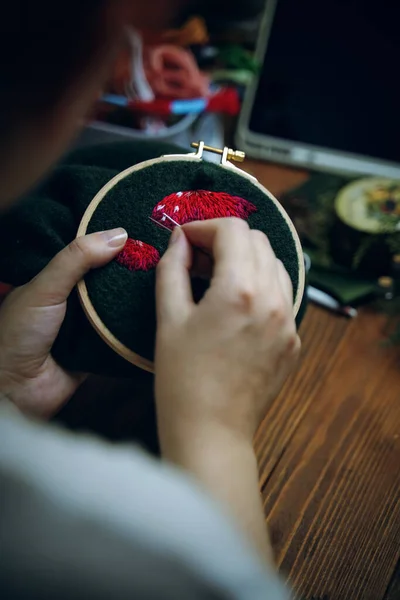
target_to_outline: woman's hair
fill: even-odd
[[[19,121],[34,115],[43,114],[53,106],[62,95],[68,85],[90,62],[100,46],[104,25],[106,4],[115,0],[69,0],[65,2],[54,0],[7,0],[1,7],[0,40],[0,133],[2,141],[7,133]]]

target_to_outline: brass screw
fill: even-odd
[[[228,160],[232,160],[236,162],[243,162],[245,159],[246,154],[242,151],[236,150],[236,151],[230,148],[228,150],[228,154],[227,158]]]
[[[237,162],[243,162],[245,158],[245,153],[241,151],[236,151],[228,147],[227,159]],[[207,151],[222,155],[224,150],[210,146],[204,145],[204,150]],[[200,143],[196,142],[191,143],[191,147],[195,148],[199,148],[199,144]]]

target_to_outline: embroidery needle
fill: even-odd
[[[171,229],[163,224],[160,223],[151,217],[148,218],[153,222],[153,223],[162,228],[170,232],[171,234],[172,230]]]
[[[170,234],[173,230],[165,225],[156,220],[151,217],[149,217],[150,220],[157,225],[162,228],[170,232]],[[170,221],[176,226],[181,228],[182,226],[173,219],[168,215],[166,213],[162,213],[164,218],[168,219]],[[195,247],[196,250],[205,255],[211,258],[211,254],[210,254],[205,250],[201,248],[197,247]]]
[[[178,223],[168,215],[165,213],[163,213],[163,216],[171,221],[174,225],[180,227],[181,229],[181,225]],[[201,248],[197,247],[195,247],[196,250],[201,253],[209,257],[211,257],[211,256],[208,252]]]
[[[163,217],[168,219],[176,226],[181,227],[181,225],[174,220],[168,215],[165,213],[163,213]]]

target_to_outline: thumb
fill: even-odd
[[[90,269],[102,266],[111,261],[123,248],[127,239],[127,232],[121,228],[95,233],[77,238],[57,254],[50,262],[30,283],[30,297],[34,298],[35,306],[49,306],[63,303],[76,285]]]
[[[171,235],[169,247],[160,261],[157,268],[156,289],[157,313],[157,319],[158,325],[181,322],[186,319],[187,315],[193,304],[193,299],[190,280],[189,271],[192,261],[192,256],[191,247],[183,231],[180,227],[176,227]]]

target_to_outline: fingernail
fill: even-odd
[[[171,236],[170,235],[169,245],[176,243],[181,233],[181,227],[177,226],[173,229]]]
[[[122,246],[126,242],[128,235],[125,229],[121,228],[115,228],[115,229],[104,231],[100,233],[100,234],[110,247],[115,248]]]

